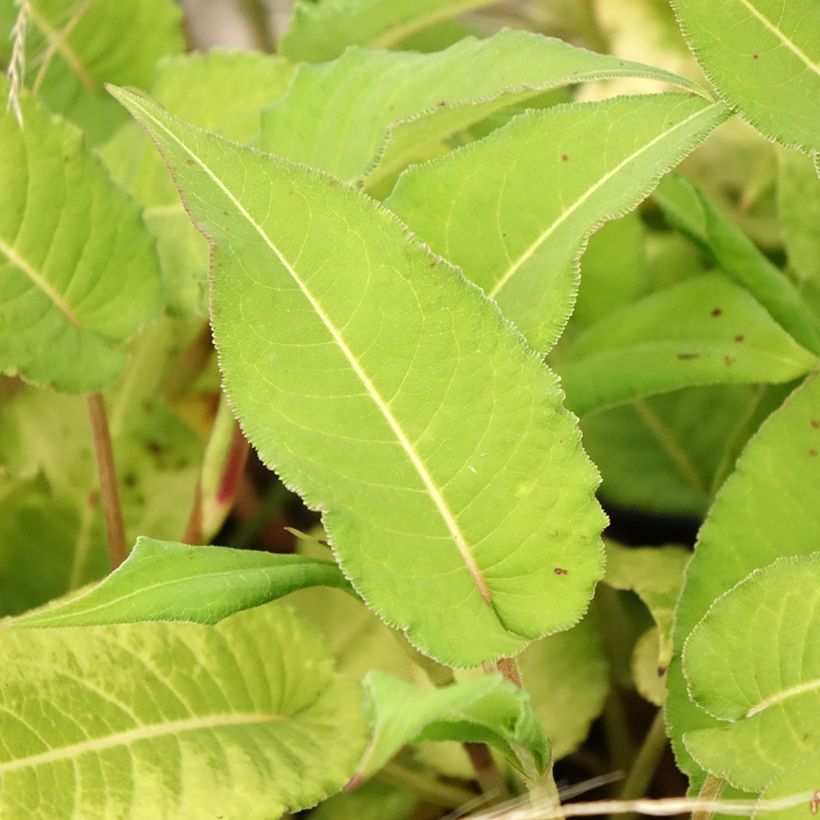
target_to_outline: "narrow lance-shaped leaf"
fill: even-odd
[[[265,819],[311,806],[340,789],[352,772],[366,742],[360,690],[354,680],[333,674],[331,658],[318,637],[286,609],[272,605],[236,615],[213,628],[189,624],[146,624],[3,632],[0,641],[3,686],[0,692],[0,815],[11,820],[141,816],[162,818],[220,816]]]
[[[340,0],[318,3],[307,0],[296,0],[293,6],[293,17],[290,25],[282,35],[279,46],[281,53],[293,61],[324,62],[338,56],[350,45],[361,45],[373,48],[388,48],[398,44],[404,39],[433,25],[471,9],[489,4],[493,0]]]
[[[571,313],[578,287],[578,261],[589,235],[605,220],[616,218],[634,207],[651,191],[661,174],[665,173],[727,116],[727,109],[694,96],[669,94],[615,99],[598,103],[569,105],[523,115],[485,139],[432,162],[406,170],[387,202],[431,248],[462,268],[466,276],[497,301],[505,315],[515,323],[535,348],[547,351],[558,338]]]
[[[366,708],[371,726],[371,739],[354,776],[354,782],[367,778],[375,773],[406,744],[424,740],[451,740],[486,743],[496,748],[529,778],[537,778],[549,763],[549,745],[525,691],[497,675],[489,675],[437,689],[425,689],[381,672],[370,672],[363,681],[367,695]]]
[[[785,382],[799,377],[817,365],[817,356],[798,345],[745,290],[732,284],[718,273],[694,279],[656,293],[610,316],[590,328],[570,346],[559,367],[569,406],[580,415],[639,397],[699,384]]]
[[[815,551],[820,540],[820,510],[811,501],[811,488],[820,485],[820,379],[813,375],[807,379],[766,422],[748,444],[737,464],[737,469],[723,485],[699,534],[694,557],[688,567],[684,586],[677,609],[674,632],[675,657],[668,673],[667,722],[679,765],[696,780],[701,777],[700,770],[685,750],[682,738],[687,732],[717,726],[717,722],[692,701],[681,672],[680,656],[685,640],[716,599],[741,581],[750,573],[784,556],[809,554]],[[800,587],[803,593],[811,595],[817,590],[808,585]]]
[[[251,443],[311,507],[323,510],[325,528],[343,569],[359,593],[388,622],[403,629],[419,648],[451,665],[469,666],[518,651],[535,637],[573,625],[582,615],[603,565],[599,537],[603,517],[593,495],[598,477],[582,450],[576,422],[562,407],[558,382],[485,298],[442,260],[414,242],[391,213],[332,178],[228,143],[179,121],[141,94],[117,89],[116,94],[153,135],[172,170],[199,227],[211,237],[213,326],[227,393]]]
[[[16,627],[58,627],[163,620],[213,624],[236,612],[263,604],[301,588],[318,585],[348,588],[347,584],[334,562],[317,560],[298,555],[284,555],[209,546],[192,546],[140,537],[126,561],[102,582],[83,595],[41,609],[13,620],[10,625]]]
[[[52,110],[64,114],[79,124],[94,143],[106,138],[124,117],[102,87],[104,82],[129,84],[145,88],[150,87],[156,62],[163,56],[181,51],[184,45],[179,4],[171,0],[28,0],[28,25],[26,35],[25,83]],[[0,6],[15,6],[15,0],[0,0]]]
[[[0,186],[4,199],[0,215],[0,371],[70,392],[87,392],[103,387],[117,376],[128,356],[122,344],[161,309],[159,275],[152,243],[135,203],[113,184],[97,159],[86,149],[81,132],[72,124],[46,112],[38,101],[25,94],[21,102],[25,125],[21,127],[11,110],[0,110]],[[9,85],[0,77],[0,96],[5,97]]]
[[[678,174],[671,174],[663,180],[653,195],[671,224],[692,240],[703,252],[720,266],[722,271],[751,293],[798,343],[815,353],[820,354],[820,319],[813,314],[795,286],[759,251],[752,241],[725,217],[695,183]]]
[[[808,757],[820,755],[820,656],[816,650],[820,645],[820,551],[812,555],[782,559],[753,573],[715,602],[690,634],[683,649],[683,670],[693,702],[720,722],[717,727],[686,732],[683,739],[688,750],[703,767],[741,789],[759,793],[777,776],[790,771]],[[817,787],[816,774],[802,782],[804,791]]]
[[[705,72],[724,98],[765,135],[788,147],[796,147],[808,152],[820,152],[820,5],[813,0],[673,0],[673,5],[689,45]]]
[[[365,51],[353,48],[331,64],[299,67],[287,94],[262,113],[261,147],[277,155],[312,165],[349,181],[360,180],[370,189],[389,181],[399,171],[449,135],[460,132],[497,111],[538,97],[550,89],[600,79],[628,76],[644,76],[703,94],[698,86],[669,72],[580,49],[561,41],[527,32],[506,30],[484,40],[467,38],[441,53],[427,54]]]

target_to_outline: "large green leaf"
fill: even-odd
[[[288,809],[307,808],[340,788],[348,778],[365,744],[360,689],[352,680],[333,674],[331,659],[318,638],[285,609],[274,605],[242,613],[214,627],[184,624],[145,624],[51,630],[7,630],[0,635],[0,664],[4,672],[0,696],[0,815],[11,820],[137,816],[161,818],[242,817],[268,820]]]
[[[750,441],[738,462],[736,470],[722,487],[701,530],[693,559],[689,565],[677,612],[674,633],[675,658],[668,674],[667,720],[680,765],[693,777],[699,777],[699,769],[684,750],[682,739],[685,734],[694,730],[715,727],[718,723],[692,701],[681,673],[680,654],[687,638],[715,600],[755,570],[764,567],[783,556],[808,554],[816,550],[820,539],[820,512],[810,499],[810,489],[820,483],[820,378],[810,378],[790,396],[781,408],[773,414]],[[806,595],[812,592],[810,586],[801,588]]]
[[[804,374],[817,365],[817,356],[799,346],[747,292],[717,273],[694,279],[653,294],[613,314],[590,328],[570,346],[559,367],[569,406],[580,415],[640,397],[700,384],[788,382]]]
[[[365,600],[388,622],[403,629],[418,647],[451,665],[466,666],[519,651],[532,639],[578,622],[603,567],[598,537],[603,517],[592,494],[598,477],[581,448],[576,420],[561,408],[558,382],[481,294],[439,258],[413,242],[392,214],[333,178],[232,145],[181,122],[138,93],[120,90],[115,93],[153,133],[198,223],[213,241],[213,326],[228,395],[250,441],[311,507],[323,510],[325,527],[344,571]]]
[[[370,672],[364,680],[372,737],[354,776],[356,780],[365,779],[379,770],[403,745],[425,739],[488,743],[510,759],[528,778],[537,778],[550,762],[549,745],[526,692],[498,675],[486,675],[467,681],[436,689],[425,689],[380,672]]]
[[[216,51],[168,57],[158,65],[156,80],[152,87],[152,95],[170,110],[202,127],[238,141],[247,142],[259,129],[259,110],[276,99],[287,88],[293,69],[284,59],[250,52]],[[145,208],[144,217],[157,242],[164,280],[166,304],[172,313],[182,315],[207,315],[207,244],[191,225],[165,168],[146,135],[135,122],[128,122],[101,148],[101,155],[115,180],[132,193]]]
[[[671,174],[664,179],[655,192],[654,197],[671,223],[694,242],[702,251],[719,265],[724,273],[752,294],[800,345],[820,355],[820,319],[814,316],[797,289],[757,248],[747,237],[720,212],[714,204],[693,182],[678,174]]]
[[[360,45],[372,48],[388,48],[396,45],[411,35],[470,9],[488,4],[494,0],[332,0],[328,2],[316,3],[311,0],[296,0],[293,7],[293,18],[289,27],[283,34],[280,41],[280,52],[290,59],[311,62],[324,62],[338,56],[350,45]]]
[[[46,112],[37,101],[25,94],[21,103],[25,124],[22,128],[10,110],[0,110],[0,185],[4,199],[0,215],[0,371],[71,392],[93,391],[104,386],[116,377],[127,359],[123,343],[160,310],[160,285],[154,248],[134,202],[113,184],[97,159],[85,147],[80,131],[72,124]],[[5,97],[8,87],[5,79],[0,77],[0,96]]]
[[[214,624],[236,612],[265,603],[307,586],[321,585],[345,588],[347,584],[334,562],[316,560],[297,555],[268,553],[209,546],[192,546],[140,537],[126,561],[102,582],[84,594],[16,619],[12,624],[16,627],[76,626],[164,620]]]
[[[820,151],[820,8],[814,0],[671,0],[691,48],[705,72],[729,104],[736,106],[747,119],[765,135],[789,147],[796,147],[809,152]]]
[[[694,96],[668,94],[619,98],[597,103],[568,105],[522,115],[487,138],[440,159],[405,171],[387,202],[431,248],[462,268],[466,276],[486,291],[539,351],[552,347],[571,314],[578,286],[578,260],[589,236],[603,221],[617,217],[638,204],[652,189],[660,175],[666,172],[728,115],[725,107]]]
[[[94,142],[106,138],[124,117],[102,87],[105,81],[149,88],[153,77],[155,64],[162,56],[180,51],[183,46],[180,7],[171,0],[29,0],[29,24],[27,32],[26,85],[42,98],[50,109],[64,114],[79,123]],[[16,0],[0,0],[2,6],[13,6]]]
[[[714,603],[690,634],[683,648],[682,668],[694,703],[720,722],[717,727],[686,732],[683,739],[688,750],[705,769],[745,791],[760,792],[776,777],[789,771],[806,758],[820,754],[820,656],[816,650],[820,645],[820,553],[781,560],[754,572]],[[802,783],[804,791],[816,787],[815,774]]]
[[[269,152],[326,170],[346,181],[361,180],[370,189],[385,183],[410,162],[424,156],[445,137],[460,132],[503,108],[538,98],[547,90],[595,79],[642,75],[702,93],[698,87],[668,72],[573,47],[561,41],[521,31],[503,31],[485,40],[468,38],[437,54],[370,52],[355,48],[327,65],[300,67],[287,94],[262,114],[261,146]]]

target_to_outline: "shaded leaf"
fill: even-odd
[[[434,144],[481,121],[496,111],[540,97],[545,91],[594,79],[624,76],[645,76],[701,94],[700,88],[668,72],[573,47],[561,41],[527,32],[506,30],[486,39],[466,38],[445,51],[429,55],[412,53],[370,52],[355,48],[327,65],[300,67],[286,95],[262,113],[261,147],[269,152],[328,171],[346,181],[360,180],[371,189],[388,183],[400,170]]]
[[[703,767],[741,789],[760,793],[775,777],[790,771],[808,757],[820,755],[820,728],[816,719],[820,709],[820,658],[816,650],[820,643],[820,612],[817,605],[820,594],[820,551],[811,555],[781,559],[752,573],[714,603],[688,636],[683,649],[682,664],[692,701],[720,722],[716,727],[687,732],[683,738],[687,749]],[[806,788],[818,784],[806,780],[801,784]]]
[[[324,62],[340,55],[350,45],[361,45],[373,48],[391,48],[410,36],[470,9],[486,5],[493,0],[336,0],[332,2],[315,3],[310,0],[295,0],[291,24],[281,37],[279,47],[282,54],[293,60],[312,62]]]
[[[413,814],[414,809],[420,801],[418,795],[410,789],[404,789],[376,780],[371,780],[358,789],[335,795],[318,806],[309,816],[313,820],[408,820]]]
[[[672,0],[672,4],[691,49],[705,72],[727,101],[766,136],[788,147],[796,147],[808,152],[820,151],[820,136],[817,125],[820,118],[820,6],[813,0],[726,0],[716,3],[711,0]]]
[[[572,343],[561,360],[559,370],[570,407],[580,415],[640,397],[701,384],[781,382],[791,381],[812,369],[817,364],[817,356],[799,346],[744,289],[732,284],[718,273],[697,278],[653,294],[613,314],[590,328]]]
[[[35,817],[61,818],[114,817],[132,813],[159,818],[217,816],[269,818],[285,810],[309,807],[342,787],[365,745],[360,691],[355,682],[332,673],[332,662],[318,638],[285,609],[273,606],[242,613],[214,627],[183,624],[148,624],[50,630],[5,630],[0,637],[3,683],[0,698],[4,741],[0,748],[0,813],[11,820]],[[157,774],[157,760],[162,760],[162,777]]]
[[[820,483],[820,379],[810,376],[765,423],[747,445],[734,472],[722,487],[700,532],[694,556],[689,565],[677,611],[674,633],[675,656],[668,675],[667,723],[680,766],[697,781],[700,769],[683,749],[682,736],[690,731],[715,727],[718,723],[691,700],[681,673],[679,658],[684,642],[715,600],[755,570],[764,567],[783,556],[810,554],[820,542],[820,513],[815,505],[807,502],[806,490]]]
[[[604,221],[618,217],[639,203],[663,175],[727,116],[727,109],[694,96],[664,94],[554,107],[546,111],[526,113],[487,138],[440,159],[405,171],[387,203],[431,248],[462,268],[466,276],[486,292],[538,350],[547,350],[555,343],[572,311],[578,286],[578,261],[589,235]]]
[[[258,606],[307,586],[323,585],[345,588],[347,584],[334,562],[317,560],[298,555],[268,553],[208,546],[194,546],[139,537],[126,562],[87,593],[13,620],[14,627],[48,627],[77,626],[163,620],[214,624],[236,612]]]
[[[603,561],[598,539],[603,517],[592,494],[598,477],[581,449],[576,421],[561,408],[558,382],[482,296],[442,261],[414,243],[391,214],[332,178],[230,144],[182,123],[142,95],[118,89],[115,93],[152,132],[188,201],[196,221],[213,239],[213,326],[228,395],[249,439],[311,507],[323,510],[325,527],[344,572],[368,604],[427,653],[454,666],[468,666],[521,650],[531,639],[575,624],[586,608]]]
[[[524,691],[497,675],[485,675],[475,679],[436,689],[424,689],[380,672],[371,672],[364,679],[372,737],[354,776],[355,782],[375,774],[403,745],[424,739],[487,743],[497,749],[529,778],[535,778],[543,772],[550,759],[548,742],[530,704],[529,696]]]
[[[123,343],[159,311],[161,303],[159,275],[152,243],[134,202],[113,184],[97,159],[86,150],[81,133],[75,126],[46,112],[37,101],[24,94],[21,103],[26,126],[22,129],[11,110],[0,110],[0,188],[4,193],[4,206],[0,212],[0,371],[70,392],[87,392],[100,389],[116,377],[127,359]],[[8,89],[6,78],[0,78],[0,96],[5,98]]]
[[[164,59],[158,66],[152,93],[167,108],[203,127],[244,143],[258,132],[259,110],[283,93],[291,77],[293,68],[283,59],[251,52],[215,51],[187,54]],[[101,155],[115,180],[132,193],[143,206],[146,223],[156,239],[163,275],[166,304],[171,313],[179,315],[206,315],[208,250],[206,242],[191,225],[164,166],[147,136],[135,122],[123,126],[101,149]]]

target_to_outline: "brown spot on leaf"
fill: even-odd
[[[667,669],[667,667],[663,665],[659,665],[657,668],[656,672],[658,678],[662,678],[666,673]]]
[[[734,337],[734,341],[738,343],[740,343],[744,341],[745,337],[743,334],[739,334]]]
[[[814,419],[813,418],[810,422],[811,427],[815,429],[820,429],[820,420]]]
[[[724,364],[728,367],[733,365],[736,361],[737,360],[733,357],[729,356],[725,356],[724,359]]]
[[[565,152],[561,157],[562,161],[566,162],[569,158],[567,154]]]
[[[807,454],[811,457],[817,457],[818,453],[819,452],[815,449],[810,449]]]
[[[185,162],[187,166],[191,166],[194,164],[193,160],[189,158],[190,159],[186,159]]]
[[[554,574],[559,575],[567,575],[568,573],[568,569],[561,567],[555,567],[553,571],[554,571]]]
[[[710,315],[713,317],[719,317],[722,313],[722,309],[718,307],[714,307],[716,308],[713,308]]]
[[[99,501],[99,493],[96,491],[90,491],[87,496],[86,502],[89,507],[94,507],[98,505]]]
[[[154,440],[150,440],[146,442],[146,447],[149,452],[153,454],[160,454],[163,448],[160,443]]]
[[[698,353],[687,352],[677,353],[677,358],[680,360],[690,360],[699,358],[700,354]]]
[[[137,476],[133,473],[129,473],[124,476],[123,481],[124,485],[129,488],[135,487],[137,483]]]
[[[756,53],[755,52],[752,56],[754,60],[758,60],[759,59],[759,55]]]

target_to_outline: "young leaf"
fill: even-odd
[[[269,152],[325,170],[347,181],[362,181],[369,189],[389,181],[400,170],[443,139],[481,121],[496,111],[535,99],[548,90],[591,80],[624,76],[644,76],[685,88],[689,92],[703,93],[699,87],[668,72],[573,47],[561,41],[521,31],[503,31],[485,40],[467,38],[445,51],[433,54],[370,52],[354,48],[329,65],[299,67],[288,93],[262,114],[261,147]]]
[[[236,612],[265,603],[307,586],[322,585],[344,588],[348,585],[333,561],[320,561],[297,555],[268,553],[208,546],[192,546],[140,537],[125,562],[103,581],[84,594],[17,618],[11,623],[15,627],[47,627],[78,626],[164,620],[214,624]]]
[[[569,346],[558,367],[566,393],[568,406],[580,415],[640,397],[700,384],[784,382],[797,378],[816,366],[818,357],[797,344],[745,290],[732,284],[718,273],[697,278],[653,294],[611,315],[589,329]]]
[[[451,740],[486,743],[496,748],[529,778],[536,779],[550,762],[549,745],[525,691],[497,675],[484,675],[475,679],[436,689],[424,689],[380,672],[370,672],[363,681],[368,698],[366,708],[371,725],[372,737],[354,776],[354,781],[360,781],[373,775],[406,744],[421,740]]]
[[[690,564],[676,614],[674,634],[675,657],[668,673],[667,721],[680,766],[693,777],[699,777],[699,770],[683,748],[682,738],[688,731],[717,726],[716,721],[693,703],[682,677],[679,658],[684,642],[715,600],[756,569],[766,566],[782,556],[808,554],[815,551],[820,539],[820,517],[816,505],[806,503],[806,488],[817,486],[820,478],[820,379],[814,376],[808,378],[767,421],[750,441],[738,462],[736,470],[722,487],[700,532],[694,557]],[[809,585],[798,590],[807,595],[813,588]]]
[[[322,510],[326,529],[344,571],[365,600],[388,622],[405,630],[417,647],[453,666],[468,666],[519,651],[533,638],[574,625],[585,610],[603,563],[598,539],[603,517],[592,495],[598,478],[581,448],[575,419],[561,408],[558,383],[486,299],[440,259],[413,242],[393,215],[331,177],[253,152],[184,124],[138,93],[116,89],[117,96],[153,134],[200,227],[213,241],[212,280],[213,326],[228,395],[251,443],[311,507]]]
[[[157,68],[157,76],[152,88],[152,95],[170,110],[202,127],[238,141],[247,142],[259,129],[259,110],[283,94],[290,80],[293,69],[284,59],[250,52],[217,51],[176,56],[162,61]],[[182,316],[207,315],[207,244],[191,225],[163,164],[145,134],[135,122],[128,122],[104,145],[100,152],[113,177],[143,205],[146,223],[156,238],[162,270],[167,308],[171,313]]]
[[[570,316],[578,287],[578,260],[589,236],[602,222],[622,215],[641,201],[663,175],[728,115],[726,108],[694,96],[663,94],[553,107],[547,111],[526,113],[483,140],[440,159],[405,171],[387,203],[431,248],[462,268],[466,276],[499,303],[502,312],[513,321],[537,350],[548,350],[555,342]]]
[[[310,0],[295,0],[291,25],[282,35],[279,46],[281,54],[295,61],[324,62],[340,55],[349,45],[360,45],[372,48],[391,48],[409,36],[466,11],[492,2],[492,0],[339,0],[329,2],[315,3]]]
[[[795,147],[810,153],[820,150],[820,49],[820,8],[815,0],[728,0],[671,0],[689,45],[704,71],[730,105],[737,107],[745,118],[765,135],[788,147]]]
[[[724,273],[748,290],[801,346],[820,355],[820,319],[814,316],[797,289],[756,247],[743,233],[728,220],[693,182],[678,174],[673,174],[666,177],[655,192],[654,197],[671,223],[689,238],[719,265]]]
[[[235,616],[214,627],[184,624],[147,624],[51,630],[7,630],[0,635],[0,663],[4,672],[0,701],[4,729],[0,755],[0,815],[10,818],[46,817],[56,818],[144,816],[157,817],[239,816],[261,820],[313,805],[344,785],[365,745],[360,689],[352,680],[333,674],[331,658],[317,637],[284,608],[269,606]]]
[[[123,343],[159,311],[161,305],[159,276],[153,245],[132,199],[115,187],[97,159],[85,147],[81,132],[72,124],[46,112],[36,100],[25,94],[21,102],[25,126],[21,127],[11,110],[0,110],[0,183],[5,205],[0,211],[0,371],[69,392],[86,392],[100,389],[117,377],[127,358]],[[0,97],[6,98],[8,83],[0,77]]]
[[[816,606],[820,589],[820,551],[812,555],[780,559],[762,570],[756,570],[725,595],[717,599],[690,634],[684,646],[682,664],[692,701],[721,723],[717,727],[687,732],[684,737],[685,746],[702,767],[744,791],[761,792],[774,777],[790,770],[808,756],[820,755],[820,657],[816,650],[820,643],[820,612]],[[807,790],[818,784],[808,779],[802,785]]]
[[[82,127],[92,142],[98,142],[107,137],[124,117],[102,88],[104,82],[128,84],[146,88],[150,87],[156,62],[164,55],[181,51],[184,45],[179,5],[170,0],[28,0],[29,23],[26,35],[26,84],[50,109],[66,115]],[[13,6],[15,0],[0,0],[1,5]]]

